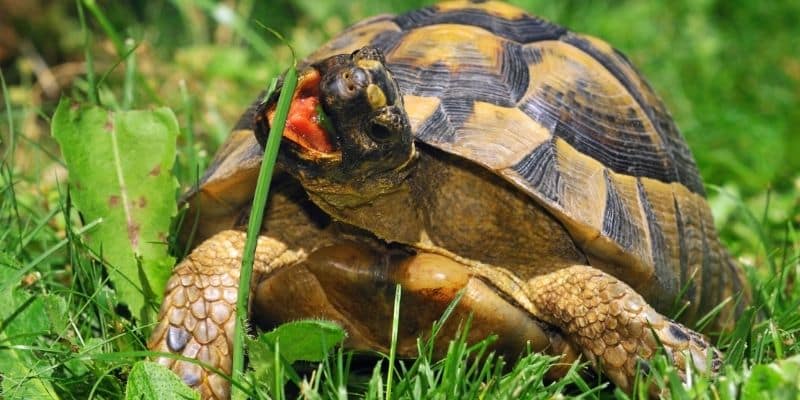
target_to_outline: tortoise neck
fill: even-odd
[[[347,194],[324,194],[309,192],[309,197],[316,205],[335,219],[371,232],[379,238],[391,242],[397,242],[412,245],[419,241],[420,233],[424,231],[424,227],[414,201],[410,185],[407,181],[403,181],[391,191],[381,193],[368,202],[358,201],[350,202]],[[341,206],[349,203],[349,206]]]

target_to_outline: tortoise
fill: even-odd
[[[472,316],[471,340],[497,333],[496,350],[513,358],[525,348],[561,355],[566,363],[583,355],[621,389],[631,391],[635,375],[661,347],[682,372],[691,361],[698,370],[713,373],[720,367],[721,355],[702,335],[663,315],[679,306],[683,322],[690,324],[728,299],[710,329],[728,329],[751,297],[743,275],[719,241],[693,156],[662,102],[623,54],[597,38],[574,33],[510,5],[489,1],[460,1],[439,4],[397,16],[383,14],[352,26],[313,53],[302,63],[258,245],[250,314],[259,327],[311,316],[338,321],[348,330],[347,347],[365,350],[388,349],[394,288],[398,283],[403,289],[398,355],[414,357],[417,337],[423,336],[449,303],[462,293],[453,320]],[[201,243],[174,270],[148,347],[200,360],[229,372],[243,232],[263,152],[263,142],[276,106],[276,95],[256,101],[240,119],[197,186],[184,197],[194,238]],[[158,361],[171,368],[206,398],[228,398],[229,382],[193,363],[161,357]],[[441,342],[453,337],[458,325],[454,321],[435,338]]]

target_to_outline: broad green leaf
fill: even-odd
[[[249,368],[254,376],[254,380],[260,382],[271,382],[276,372],[275,367],[275,354],[274,347],[264,342],[247,338],[246,340],[249,359]],[[280,381],[285,382],[287,378],[297,376],[290,363],[283,361],[285,374]]]
[[[757,365],[753,368],[749,378],[745,383],[742,390],[743,399],[796,399],[800,398],[800,355],[786,359],[777,361],[770,364]]]
[[[99,107],[79,105],[62,99],[53,118],[52,133],[60,145],[69,170],[71,192],[76,206],[87,221],[102,219],[98,227],[87,235],[87,241],[91,249],[103,257],[110,267],[109,275],[123,302],[127,303],[134,315],[148,321],[151,313],[144,300],[159,302],[174,260],[167,252],[167,237],[172,216],[176,213],[175,194],[177,183],[171,172],[175,158],[178,126],[175,116],[170,109],[164,108],[142,111],[109,111]]]
[[[0,324],[0,341],[3,345],[0,349],[0,398],[39,399],[59,399],[48,379],[51,368],[47,363],[41,361],[29,350],[15,346],[32,346],[40,336],[54,330],[53,324],[48,321],[46,309],[67,304],[62,300],[45,300],[44,297],[55,297],[49,296],[35,297],[12,282],[21,266],[10,256],[0,252],[0,281],[8,285],[7,289],[0,292]]]
[[[298,361],[322,361],[336,345],[340,344],[346,335],[345,330],[333,322],[318,320],[302,320],[284,324],[269,332],[261,335],[257,340],[248,340],[248,347],[250,358],[250,368],[254,370],[255,378],[261,381],[271,379],[274,372],[276,358],[275,353],[277,348],[284,372],[283,376],[299,383],[299,377],[290,364]]]
[[[334,322],[319,320],[301,320],[284,324],[269,332],[260,336],[259,341],[268,344],[273,349],[276,343],[280,343],[280,355],[290,363],[297,361],[322,361],[336,345],[340,344],[346,335],[344,329]]]
[[[200,397],[198,392],[191,389],[173,372],[167,368],[157,363],[146,361],[140,361],[134,364],[128,379],[125,396],[125,400],[174,400],[199,399]]]

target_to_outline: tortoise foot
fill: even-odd
[[[715,374],[721,366],[722,354],[707,342],[702,335],[656,312],[642,297],[626,284],[599,270],[586,266],[574,266],[531,279],[527,291],[539,317],[561,329],[604,374],[623,390],[631,392],[637,368],[647,369],[647,361],[662,347],[683,378],[689,364],[693,364],[697,371]]]
[[[173,270],[173,274],[167,285],[165,297],[159,313],[158,323],[148,342],[148,348],[155,351],[173,354],[196,360],[200,363],[163,356],[157,358],[157,362],[170,368],[180,376],[186,384],[200,391],[202,399],[228,399],[230,395],[230,383],[224,376],[208,371],[203,365],[210,366],[229,376],[231,372],[233,342],[242,250],[245,240],[245,233],[237,231],[223,231],[210,238],[199,246]],[[257,244],[254,276],[267,273],[281,266],[291,264],[300,258],[301,254],[287,250],[283,243],[261,236]]]

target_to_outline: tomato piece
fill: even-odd
[[[292,103],[287,121],[287,125],[286,129],[290,130],[295,135],[289,135],[300,139],[298,143],[308,148],[327,153],[333,151],[333,147],[325,130],[320,126],[317,111],[317,107],[320,100],[316,97],[304,97],[302,98],[296,98]]]
[[[335,148],[330,139],[329,132],[325,129],[330,127],[330,123],[321,111],[318,86],[321,79],[318,71],[315,70],[302,77],[291,103],[283,135],[287,139],[299,145],[304,148],[324,153],[334,152]],[[271,124],[275,111],[274,108],[268,111],[268,118]]]

